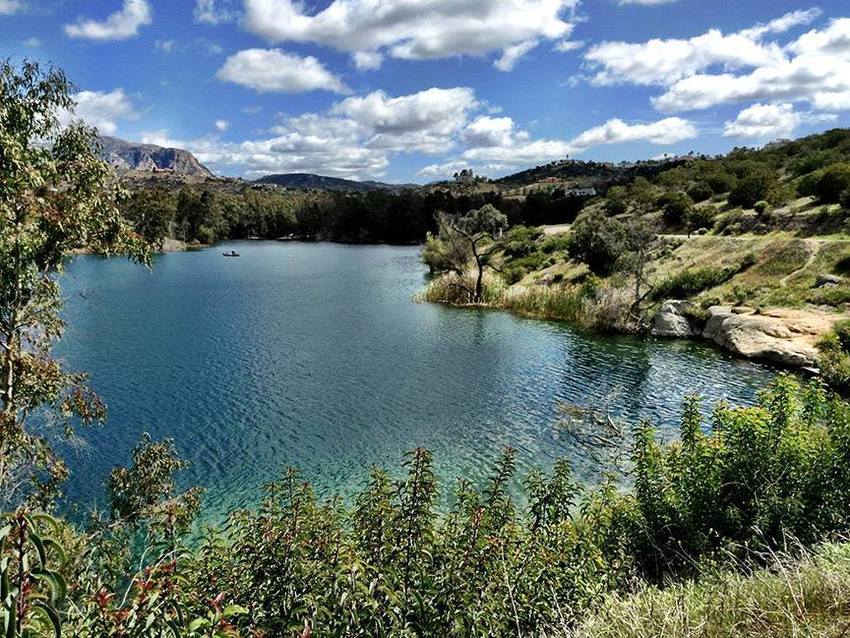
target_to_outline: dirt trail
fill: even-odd
[[[800,268],[788,274],[780,279],[779,282],[780,287],[787,287],[789,280],[795,276],[807,270],[812,264],[818,255],[825,242],[822,240],[817,240],[807,239],[803,241],[810,250],[810,254],[805,264]]]

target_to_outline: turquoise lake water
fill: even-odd
[[[280,476],[287,466],[298,466],[323,495],[338,492],[348,495],[366,482],[370,465],[397,466],[404,451],[420,445],[433,450],[439,476],[447,481],[461,475],[480,481],[504,445],[517,447],[522,467],[547,466],[571,449],[558,427],[558,402],[594,407],[609,399],[614,414],[628,418],[647,417],[666,429],[675,428],[684,394],[698,391],[708,399],[747,403],[776,373],[768,367],[735,360],[711,347],[692,342],[600,337],[584,334],[559,324],[523,319],[501,312],[463,310],[412,302],[425,281],[418,248],[270,242],[233,242],[207,250],[158,256],[151,271],[121,259],[74,258],[62,280],[68,329],[57,353],[73,369],[90,371],[92,385],[109,406],[109,425],[83,431],[83,440],[67,452],[73,474],[67,489],[71,501],[89,505],[102,495],[103,482],[114,465],[128,463],[130,451],[142,432],[174,439],[182,455],[193,463],[182,481],[206,487],[206,510],[213,515],[256,502],[262,485]],[[222,252],[234,249],[242,254],[238,259],[222,258]]]

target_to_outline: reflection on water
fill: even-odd
[[[439,475],[448,480],[462,474],[480,481],[504,445],[517,447],[522,467],[546,465],[569,451],[556,426],[559,401],[593,407],[609,401],[615,414],[624,418],[645,417],[668,429],[675,426],[684,394],[699,391],[711,401],[749,402],[774,373],[768,368],[740,361],[697,343],[596,337],[561,325],[521,319],[505,313],[459,310],[410,301],[424,283],[418,248],[253,242],[228,244],[204,251],[159,256],[152,271],[118,260],[75,258],[63,280],[69,329],[59,352],[74,369],[91,371],[93,385],[110,406],[109,426],[85,432],[86,446],[72,454],[71,498],[88,502],[99,497],[110,467],[128,461],[130,449],[143,431],[174,438],[181,453],[193,463],[187,481],[205,486],[209,513],[255,502],[261,485],[279,476],[285,466],[298,465],[322,493],[350,491],[365,483],[371,464],[396,466],[404,451],[420,445],[434,450]],[[240,259],[222,259],[221,252],[236,248]]]

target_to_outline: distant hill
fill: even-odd
[[[183,176],[204,178],[209,177],[215,177],[213,173],[197,160],[193,154],[185,150],[163,147],[151,144],[140,144],[129,142],[113,137],[101,136],[100,140],[103,147],[102,153],[103,159],[119,171],[136,172],[165,172]]]
[[[494,180],[494,182],[503,186],[513,187],[533,184],[548,180],[568,180],[576,185],[597,187],[630,181],[636,177],[642,176],[650,179],[657,174],[687,162],[693,158],[682,157],[662,160],[646,160],[637,162],[621,163],[565,160],[542,165]]]
[[[272,184],[283,187],[298,189],[315,189],[332,191],[355,192],[361,193],[377,191],[396,191],[411,188],[417,188],[416,185],[407,184],[401,185],[370,181],[358,181],[306,173],[292,173],[288,174],[276,174],[265,176],[254,181],[258,184]]]

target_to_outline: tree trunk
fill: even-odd
[[[475,285],[474,300],[473,298],[474,303],[480,303],[483,296],[483,266],[480,258],[476,256],[477,273],[476,286]]]

